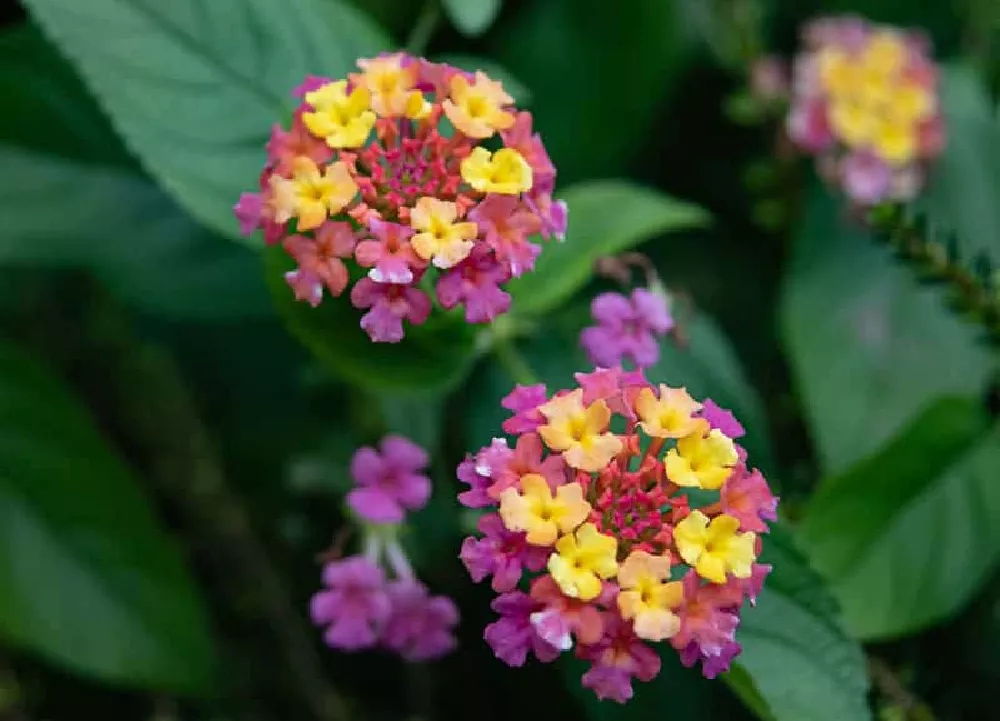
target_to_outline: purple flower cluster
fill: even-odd
[[[637,288],[628,296],[613,292],[602,293],[593,299],[590,310],[597,325],[585,328],[581,334],[580,341],[589,359],[594,365],[604,367],[621,367],[627,359],[637,368],[649,368],[659,360],[659,339],[675,326],[664,296],[644,288]]]
[[[451,630],[458,623],[458,611],[452,600],[444,596],[431,596],[425,586],[414,578],[387,579],[385,572],[374,562],[362,556],[354,556],[328,563],[323,572],[323,581],[326,588],[314,595],[311,604],[311,615],[315,624],[325,627],[324,640],[329,646],[346,651],[357,651],[381,646],[398,654],[406,661],[422,661],[440,658],[453,650],[457,644]]]
[[[323,589],[314,595],[311,604],[311,615],[315,624],[324,628],[324,640],[330,646],[346,652],[382,647],[411,662],[432,660],[448,654],[457,646],[453,631],[460,618],[453,600],[445,596],[432,596],[426,586],[416,578],[392,526],[404,522],[406,512],[422,509],[430,497],[431,482],[424,472],[428,463],[427,451],[401,436],[386,436],[377,448],[363,447],[356,452],[351,462],[351,474],[356,484],[347,497],[347,504],[362,521],[377,525],[366,528],[365,553],[328,562],[323,571]]]

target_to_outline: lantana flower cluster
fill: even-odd
[[[805,48],[794,62],[787,130],[792,141],[800,148],[818,157],[822,174],[839,185],[854,203],[866,207],[888,201],[906,201],[915,197],[923,185],[927,162],[940,154],[944,143],[943,118],[938,89],[938,70],[930,55],[929,41],[921,35],[871,23],[853,16],[818,19],[807,25],[803,33]]]
[[[364,447],[355,452],[351,465],[351,474],[357,486],[347,496],[347,505],[364,524],[363,550],[358,554],[327,561],[322,574],[324,589],[314,595],[311,604],[313,622],[324,628],[324,640],[331,647],[345,651],[357,651],[379,647],[392,651],[408,661],[426,661],[444,656],[455,648],[456,641],[452,631],[458,620],[458,609],[449,597],[432,595],[416,576],[399,541],[399,524],[404,522],[406,512],[419,510],[428,502],[432,484],[424,472],[429,460],[425,450],[401,436],[386,436],[378,448]]]
[[[566,226],[566,205],[553,199],[556,171],[538,134],[533,131],[531,113],[518,111],[501,83],[480,72],[473,73],[399,53],[358,61],[359,71],[342,80],[310,77],[295,92],[301,100],[288,129],[273,127],[258,192],[243,194],[235,210],[245,234],[262,227],[267,244],[280,244],[299,266],[285,276],[296,298],[317,307],[326,293],[337,298],[350,287],[350,303],[366,311],[360,325],[375,342],[398,342],[404,335],[403,321],[421,325],[432,311],[431,291],[444,310],[462,306],[468,323],[486,323],[508,310],[511,296],[502,289],[509,280],[532,270],[541,248],[528,239],[535,235],[562,239]]]
[[[517,387],[502,402],[512,413],[502,430],[517,437],[512,445],[500,437],[461,464],[457,477],[470,487],[458,497],[465,506],[489,510],[478,522],[478,535],[465,539],[460,555],[474,581],[491,580],[498,619],[485,629],[485,639],[499,659],[512,666],[522,666],[530,655],[546,663],[571,650],[590,664],[581,681],[599,697],[624,702],[632,696],[632,679],[649,681],[659,673],[660,659],[651,644],[670,643],[686,666],[699,663],[707,678],[726,670],[741,648],[735,637],[744,598],[754,602],[771,567],[757,562],[762,535],[776,516],[776,500],[761,473],[748,466],[745,452],[736,442],[745,432],[733,415],[710,400],[699,403],[683,388],[649,384],[641,372],[602,368],[575,375],[580,386],[549,396],[544,385]]]

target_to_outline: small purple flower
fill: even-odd
[[[659,673],[661,662],[656,652],[635,635],[631,624],[614,615],[606,623],[604,636],[597,644],[580,647],[579,657],[593,661],[593,666],[582,677],[582,685],[593,690],[599,699],[609,699],[623,704],[634,695],[631,683],[633,677],[645,682],[650,681]]]
[[[612,700],[618,703],[625,703],[634,696],[631,681],[632,677],[629,672],[619,667],[599,664],[595,664],[581,676],[582,687],[591,689],[599,700]]]
[[[391,609],[383,571],[369,560],[359,555],[328,563],[323,572],[323,581],[327,589],[314,594],[311,603],[311,616],[315,624],[327,627],[323,638],[329,646],[348,651],[360,650],[374,645],[382,628],[389,618]]]
[[[541,233],[542,237],[547,239],[553,236],[559,241],[564,241],[568,225],[568,204],[562,200],[553,200],[551,194],[551,187],[545,187],[544,182],[523,197],[530,210],[538,214],[542,222]]]
[[[445,596],[430,596],[426,587],[417,580],[402,579],[389,584],[388,591],[392,611],[382,637],[382,644],[408,661],[425,661],[439,658],[451,652],[458,644],[452,632],[459,619],[458,611],[453,601]]]
[[[849,155],[842,161],[840,169],[843,188],[849,198],[860,205],[867,206],[875,205],[890,197],[893,189],[893,172],[891,167],[873,154],[864,152],[857,152]]]
[[[702,674],[709,679],[714,679],[721,673],[728,671],[733,659],[740,654],[742,649],[740,644],[734,641],[728,641],[715,653],[707,653],[705,649],[694,642],[679,650],[679,656],[683,665],[690,668],[700,661],[702,666]]]
[[[262,197],[260,193],[255,193],[243,192],[233,209],[235,215],[239,223],[241,235],[248,236],[260,227],[262,219]]]
[[[772,570],[772,565],[767,564],[753,563],[750,578],[743,580],[743,590],[744,594],[752,606],[756,605],[757,599],[763,589],[764,582]]]
[[[543,609],[543,605],[521,591],[512,591],[499,595],[491,604],[491,608],[502,617],[485,628],[484,637],[498,659],[513,667],[521,667],[526,661],[530,650],[541,662],[546,663],[555,659],[562,651],[545,641],[539,636],[529,618],[535,612]]]
[[[646,289],[638,288],[633,291],[630,298],[618,293],[609,292],[598,295],[592,302],[591,312],[598,325],[585,328],[581,334],[581,343],[591,361],[596,365],[607,367],[619,366],[627,357],[639,368],[651,367],[659,358],[659,337],[667,333],[674,325],[664,298]]]
[[[482,449],[473,457],[466,458],[457,468],[457,476],[460,481],[469,485],[470,489],[457,495],[461,504],[469,508],[480,508],[495,504],[496,500],[487,494],[488,488],[494,484],[513,456],[513,451],[509,448],[505,439],[495,438],[489,446]]]
[[[548,549],[527,544],[524,533],[510,531],[504,525],[498,514],[493,513],[482,517],[479,521],[477,528],[480,533],[484,534],[482,538],[467,537],[462,544],[460,556],[474,582],[478,583],[492,575],[492,587],[498,594],[513,590],[520,579],[524,568],[536,572],[544,569],[549,553]]]
[[[411,227],[372,218],[368,223],[368,228],[373,237],[359,242],[354,252],[356,260],[361,267],[370,268],[369,277],[377,283],[408,284],[414,280],[413,268],[421,263],[409,242],[415,231]]]
[[[405,438],[397,436],[387,436],[380,442],[380,452],[370,447],[362,447],[353,456],[350,472],[357,485],[347,496],[347,503],[353,511],[366,521],[374,523],[398,523],[403,521],[405,511],[414,511],[423,507],[431,495],[431,481],[424,473],[429,461],[427,454],[422,448]]]
[[[470,323],[483,323],[490,322],[510,308],[511,296],[499,288],[500,284],[504,283],[510,279],[510,270],[496,260],[493,254],[488,248],[476,246],[467,258],[444,274],[438,281],[436,288],[438,300],[444,308],[449,310],[464,302],[466,320]]]
[[[323,284],[319,277],[313,272],[299,268],[284,274],[286,282],[293,291],[296,300],[308,302],[311,307],[317,307],[323,298]]]
[[[703,587],[695,571],[689,571],[682,581],[684,585],[684,597],[681,605],[675,610],[682,622],[679,631],[670,640],[671,645],[680,653],[682,662],[689,666],[701,660],[704,674],[716,674],[726,669],[734,656],[739,653],[739,646],[735,642],[736,631],[740,623],[739,607],[745,594],[756,594],[767,573],[761,568],[749,582],[734,578],[726,584],[710,584]]]
[[[537,216],[532,211],[522,208],[519,197],[504,195],[490,195],[469,213],[469,219],[477,224],[480,233],[486,242],[493,250],[497,259],[508,266],[513,277],[517,277],[534,268],[535,261],[541,250],[539,246],[530,242],[526,239],[539,230],[540,225]]]
[[[758,533],[767,533],[769,528],[767,521],[776,522],[778,498],[774,496],[762,474],[756,469],[750,471],[742,464],[734,470],[721,489],[720,502],[724,513],[737,519],[742,530]]]
[[[546,386],[542,384],[528,386],[516,385],[514,389],[501,400],[501,406],[515,414],[510,418],[504,421],[502,427],[504,432],[515,435],[534,431],[546,422],[545,418],[537,408],[547,402]]]
[[[719,406],[711,399],[707,399],[703,402],[700,416],[709,423],[710,427],[718,430],[731,439],[738,439],[745,435],[745,429],[730,411]]]
[[[362,317],[360,325],[373,341],[395,343],[401,341],[404,335],[402,320],[408,320],[417,326],[427,320],[431,310],[431,302],[429,297],[419,290],[408,285],[384,283],[378,283],[366,277],[359,280],[352,289],[350,297],[353,305],[359,309],[372,309]]]

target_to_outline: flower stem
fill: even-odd
[[[420,13],[407,39],[405,47],[408,53],[421,57],[426,51],[430,41],[437,27],[441,14],[438,0],[426,0]]]
[[[963,319],[970,320],[981,326],[994,349],[1000,348],[1000,290],[995,272],[989,258],[982,256],[975,259],[976,270],[969,269],[960,260],[956,238],[952,235],[942,243],[929,237],[926,218],[906,218],[900,208],[883,208],[873,212],[871,218],[878,239],[890,245],[900,258],[911,265],[924,276],[945,284],[952,293],[953,305]]]
[[[522,385],[533,385],[541,382],[537,375],[524,357],[514,346],[507,337],[496,337],[493,344],[493,352],[498,361],[505,369],[515,382]]]
[[[873,685],[880,694],[896,706],[902,713],[904,721],[936,721],[935,714],[928,705],[912,693],[889,665],[885,661],[873,656],[868,656],[868,671]]]

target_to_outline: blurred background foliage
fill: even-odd
[[[921,205],[934,224],[955,233],[962,255],[991,270],[1000,262],[1000,130],[996,115],[998,6],[989,0],[425,0],[28,0],[0,4],[0,530],[0,717],[14,719],[483,719],[542,718],[819,721],[991,718],[1000,671],[1000,507],[997,354],[952,295],[879,243],[802,167],[774,161],[774,128],[743,124],[724,112],[756,53],[793,53],[801,23],[823,13],[846,12],[927,31],[948,71],[944,92],[950,144]],[[454,465],[499,430],[501,397],[518,377],[518,365],[502,362],[512,346],[538,377],[558,385],[586,366],[576,341],[598,281],[591,271],[597,257],[642,249],[683,304],[683,344],[668,343],[650,376],[731,406],[748,429],[747,446],[783,498],[783,521],[766,551],[776,570],[739,632],[746,652],[724,682],[710,682],[665,657],[664,672],[626,707],[595,702],[562,665],[508,670],[481,641],[490,594],[468,582],[456,554],[468,520],[455,501]],[[571,206],[566,245],[546,247],[536,273],[514,286],[514,312],[488,337],[430,322],[396,348],[369,344],[347,304],[325,303],[318,312],[292,302],[280,279],[281,259],[239,239],[229,207],[258,174],[269,126],[287,113],[286,93],[308,72],[341,76],[361,57],[399,46],[496,74],[533,113],[559,171],[559,193]],[[404,537],[432,589],[455,596],[463,613],[460,651],[436,665],[410,666],[374,654],[349,657],[323,649],[304,612],[319,576],[315,557],[338,531],[349,454],[391,429],[434,451],[435,496]]]

